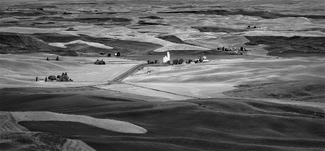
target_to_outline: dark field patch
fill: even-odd
[[[21,89],[10,89],[0,90],[0,94],[6,94],[6,98],[0,100],[1,105],[0,109],[8,111],[35,111],[44,110],[53,112],[69,114],[86,115],[98,118],[103,118],[114,119],[133,123],[147,129],[148,133],[139,135],[118,133],[106,131],[78,123],[66,122],[19,122],[23,125],[34,131],[43,131],[58,134],[65,137],[82,140],[92,147],[99,151],[103,150],[167,150],[175,151],[184,150],[240,150],[244,149],[251,150],[307,150],[324,149],[325,139],[324,119],[319,117],[315,117],[312,113],[316,111],[323,114],[321,110],[308,107],[299,107],[292,105],[285,105],[277,104],[260,101],[237,99],[206,99],[168,102],[160,102],[130,101],[121,101],[106,99],[103,101],[86,95],[81,90],[79,94],[74,93],[74,96],[61,97],[49,96],[56,98],[50,99],[38,100],[37,102],[24,100],[17,97],[17,92],[23,98],[33,92],[32,87],[27,90]],[[15,105],[7,106],[12,100],[16,100]],[[56,89],[64,92],[65,87]],[[46,89],[42,88],[42,93],[46,92]],[[52,87],[48,92],[55,91]],[[67,88],[68,92],[74,88]]]
[[[140,17],[138,18],[145,19],[163,19],[163,18],[156,16],[147,16],[145,17]]]
[[[101,43],[102,44],[113,47],[115,49],[105,51],[119,51],[123,54],[145,54],[157,48],[161,47],[161,45],[151,43],[143,42],[130,41],[126,40],[122,40],[106,38],[100,38],[92,37],[85,35],[76,36],[70,35],[50,34],[34,34],[32,35],[47,42],[64,42],[62,43],[70,42],[76,40],[81,40],[91,42]],[[84,52],[87,50],[85,49],[80,50]],[[98,52],[97,50],[94,52]],[[87,52],[91,52],[93,51],[89,51]],[[76,51],[78,51],[77,48]]]
[[[32,17],[46,15],[53,15],[57,14],[57,12],[51,11],[39,10],[43,8],[37,8],[37,9],[21,10],[17,9],[19,10],[6,11],[8,10],[0,10],[0,16],[1,18],[10,17],[17,17],[21,16],[26,17]]]
[[[56,5],[73,5],[71,6],[76,5],[98,5],[98,3],[96,2],[81,2],[75,1],[77,2],[69,2],[59,3]],[[100,2],[100,4],[104,4],[113,5],[117,3],[113,2]]]
[[[4,18],[6,17],[21,16],[36,16],[45,15],[45,13],[37,11],[15,11],[9,12],[5,11],[4,13],[4,11],[0,11],[0,16]]]
[[[112,51],[120,51],[122,55],[141,54],[145,54],[163,46],[160,45],[146,42],[141,42],[125,40],[112,39],[108,38],[97,38],[84,35],[80,35],[83,37],[81,38],[86,40],[85,41],[95,42],[103,44],[109,46],[113,47]]]
[[[8,7],[10,8],[8,9],[28,9],[26,8],[31,9],[37,9],[41,10],[42,7],[42,9],[47,8],[57,8],[57,6],[53,5],[49,5],[44,3],[40,4],[35,4],[28,3],[24,4],[20,4]]]
[[[41,52],[52,52],[55,48],[52,47],[43,42],[38,39],[31,36],[27,36],[18,34],[6,33],[0,33],[0,53],[22,53]]]
[[[168,41],[175,43],[183,44],[187,44],[186,43],[182,41],[182,40],[177,37],[173,35],[161,35],[156,38],[158,38]]]
[[[228,28],[216,27],[200,26],[194,26],[196,27],[191,27],[197,29],[201,32],[224,32],[228,33],[235,32],[243,32],[248,30],[242,29],[236,29]]]
[[[215,15],[242,15],[260,17],[266,19],[275,19],[285,17],[304,17],[314,19],[325,19],[325,16],[323,15],[308,15],[290,14],[282,14],[265,11],[248,11],[240,9],[231,11],[223,9],[216,9],[212,10],[208,10],[190,11],[176,11],[158,12],[161,13],[176,13],[174,14],[181,13],[187,13],[196,14]]]
[[[34,33],[36,34],[32,34],[30,35],[34,37],[42,40],[49,43],[60,42],[65,43],[80,39],[81,38],[83,37],[71,35],[67,35],[52,33]]]
[[[139,54],[147,54],[155,49],[162,47],[161,45],[151,43],[123,40],[114,39],[106,38],[100,38],[92,37],[84,35],[76,36],[71,35],[49,34],[32,34],[28,35],[22,34],[4,33],[0,33],[0,53],[24,53],[41,52],[45,52],[57,54],[67,56],[77,56],[78,52],[89,53],[98,53],[102,52],[107,53],[111,53],[119,51],[122,55]],[[62,42],[63,43],[74,41],[75,40],[83,40],[83,41],[100,43],[105,45],[113,47],[113,49],[106,49],[98,48],[82,44],[67,45],[67,48],[63,48],[55,47],[48,45],[48,43]]]
[[[325,37],[304,37],[296,36],[292,37],[270,36],[245,36],[250,42],[244,44],[249,45],[257,45],[262,44],[267,45],[264,49],[268,50],[268,55],[283,56],[289,57],[290,55],[293,56],[300,56],[317,55],[321,55],[321,56],[325,55]]]
[[[76,21],[89,23],[100,22],[119,22],[124,23],[122,22],[129,23],[133,20],[125,18],[113,18],[107,17],[104,17],[100,18],[76,18],[71,21]]]
[[[62,17],[54,16],[42,16],[37,18],[36,17],[35,21],[63,21],[66,20]]]
[[[73,22],[88,23],[97,24],[101,24],[108,23],[118,25],[128,25],[130,24],[132,20],[127,18],[123,18],[105,17],[96,17],[72,18],[57,17],[49,16],[43,16],[36,19],[38,21],[58,21]]]
[[[41,40],[30,35],[17,34],[11,33],[0,33],[0,53],[3,54],[19,54],[30,53],[41,52],[52,53],[64,56],[78,56],[78,54],[73,50],[68,50],[64,48],[60,48],[51,46],[46,43],[47,42],[41,41]]]
[[[168,24],[157,23],[144,21],[142,20],[138,21],[138,24],[141,25],[161,25],[165,26]]]
[[[287,99],[291,99],[299,101],[314,102],[320,102],[324,103],[325,97],[324,93],[322,92],[325,92],[325,84],[320,84],[325,82],[323,81],[319,81],[319,83],[304,82],[300,82],[294,81],[296,82],[287,82],[264,84],[251,84],[241,85],[237,86],[237,89],[231,91],[225,92],[223,93],[230,96],[252,97],[265,98]]]

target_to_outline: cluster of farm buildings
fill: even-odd
[[[166,55],[163,57],[162,62],[157,61],[159,60],[153,60],[155,61],[148,60],[147,64],[162,64],[169,65],[188,64],[192,64],[209,62],[209,61],[206,56],[203,55],[193,60],[189,59],[190,60],[185,60],[181,58],[179,59],[177,59],[171,60],[171,57],[170,52],[166,52]],[[231,47],[218,47],[217,50],[220,50],[228,54],[239,55],[246,55],[248,50],[246,48],[242,47],[238,48],[234,47],[230,48]],[[42,80],[40,81],[43,81],[44,80],[45,82],[52,81],[64,82],[73,81],[72,79],[68,77],[68,76],[66,72],[61,75],[56,76],[52,75],[45,77],[45,79],[40,79],[37,77],[36,76],[36,81]],[[106,63],[103,59],[101,60],[97,59],[94,63],[94,64],[99,65],[105,65]],[[120,57],[121,55],[121,53],[120,52],[116,52],[112,54],[116,57]],[[60,60],[58,55],[55,60],[58,61]],[[48,61],[53,60],[55,59],[50,59],[47,57],[46,60]],[[111,57],[111,54],[109,53],[108,52],[107,57]],[[106,53],[100,53],[100,55],[106,55]]]

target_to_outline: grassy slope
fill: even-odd
[[[48,52],[52,50],[53,48],[42,41],[41,41],[38,39],[31,36],[24,36],[19,34],[5,33],[0,33],[0,40],[1,52],[4,53],[6,52],[11,53],[25,53],[29,51],[33,52],[42,51],[46,51]],[[39,48],[43,48],[42,50]]]
[[[45,42],[39,39],[32,36],[19,34],[9,33],[0,33],[0,53],[6,54],[7,53],[14,53],[12,54],[21,53],[25,53],[44,52],[53,53],[61,55],[75,56],[79,55],[74,51],[51,46],[49,45]]]
[[[183,44],[187,44],[186,43],[177,37],[173,35],[163,35],[156,37],[167,41],[169,41],[175,43]]]
[[[236,99],[214,99],[196,100],[173,102],[148,102],[132,99],[127,99],[125,94],[121,94],[119,98],[107,96],[107,91],[102,94],[91,95],[92,89],[86,88],[52,89],[36,89],[0,89],[1,97],[1,111],[38,111],[43,110],[61,113],[87,115],[99,118],[108,118],[126,121],[139,125],[147,129],[149,133],[142,135],[122,134],[110,132],[104,132],[98,129],[72,123],[58,122],[23,122],[21,124],[32,130],[36,130],[54,133],[65,137],[72,138],[81,139],[94,148],[98,150],[210,150],[305,150],[324,149],[325,129],[324,118],[313,115],[316,110],[318,114],[325,115],[322,111],[312,108],[287,105],[286,106],[270,103]],[[79,126],[76,128],[72,125]]]
[[[115,48],[111,50],[110,51],[114,52],[119,51],[123,54],[146,54],[151,51],[157,48],[161,47],[161,45],[145,42],[130,41],[106,38],[99,38],[91,37],[86,35],[74,36],[69,35],[51,34],[34,34],[32,35],[36,37],[50,43],[53,42],[63,42],[63,43],[72,41],[76,40],[80,40],[99,43]],[[93,50],[88,50],[91,51]]]
[[[231,91],[225,92],[224,93],[224,94],[232,96],[253,97],[267,98],[288,99],[292,99],[300,101],[315,102],[320,102],[325,103],[325,97],[324,93],[325,91],[325,87],[324,80],[322,81],[319,80],[315,82],[298,81],[286,82],[267,83],[253,84],[254,83],[249,84],[245,84],[237,86],[237,89]]]
[[[146,54],[151,51],[157,48],[161,47],[161,45],[143,42],[130,41],[113,39],[105,38],[96,38],[84,35],[79,36],[75,36],[55,34],[34,34],[30,35],[7,33],[0,33],[0,53],[24,53],[43,52],[47,52],[62,55],[76,56],[78,52],[91,53],[97,53],[101,52],[112,53],[118,51],[122,53],[123,55],[128,54]],[[115,49],[108,50],[81,44],[68,45],[68,48],[61,48],[55,47],[48,45],[48,43],[57,42],[62,42],[64,43],[73,41],[75,40],[80,40],[99,43],[109,46],[113,47]]]
[[[291,54],[305,54],[303,53],[310,54],[315,53],[318,55],[324,55],[325,53],[325,37],[302,37],[296,36],[292,37],[270,36],[245,36],[246,38],[250,40],[251,41],[245,44],[248,45],[256,45],[263,44],[268,45],[268,46],[264,48],[268,51],[269,51],[268,55],[274,55],[287,56]]]

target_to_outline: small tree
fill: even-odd
[[[111,55],[112,54],[108,53],[107,57],[111,57]]]
[[[203,62],[203,58],[200,56],[198,59],[199,62]]]
[[[45,82],[47,82],[47,77],[45,77]]]
[[[178,64],[182,64],[184,61],[181,57],[178,61]]]
[[[59,61],[59,56],[58,57],[57,55],[56,60]]]
[[[149,60],[147,60],[147,62],[149,65],[151,61]]]
[[[173,60],[173,64],[177,65],[178,63],[178,59],[174,59],[176,60]]]
[[[49,60],[48,56],[46,60],[49,61]]]

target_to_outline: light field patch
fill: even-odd
[[[55,60],[56,56],[49,54],[50,55],[42,54],[37,54],[33,56],[29,55],[0,55],[0,69],[1,73],[0,81],[2,81],[1,87],[46,87],[77,86],[82,86],[102,84],[110,81],[131,69],[135,66],[143,62],[129,60],[118,58],[114,58],[80,57],[60,57],[59,61]],[[60,75],[66,71],[68,75],[74,82],[60,82],[52,81],[44,82],[45,78],[51,75],[55,76]],[[102,59],[107,63],[104,65],[95,65],[94,62],[98,59]],[[51,59],[47,62],[46,60],[47,55]],[[38,77],[39,81],[44,81],[42,82],[37,82],[35,77]]]

